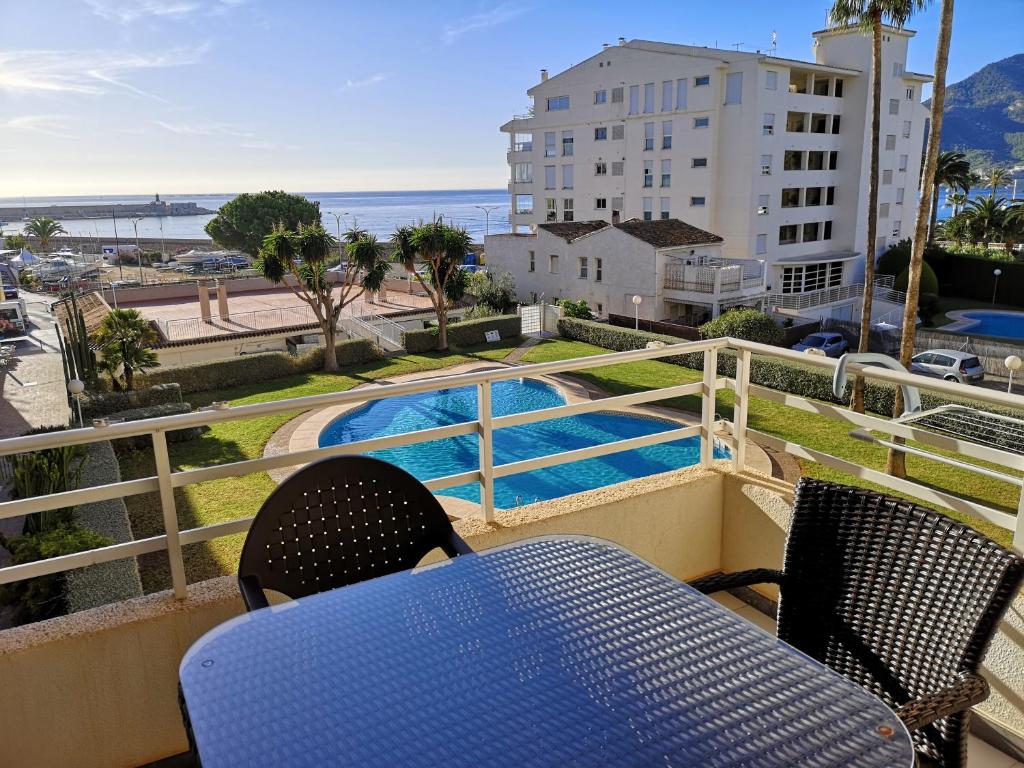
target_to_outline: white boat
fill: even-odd
[[[99,269],[94,262],[82,262],[63,255],[43,260],[32,266],[33,275],[43,280],[68,276],[77,278],[97,273]]]
[[[220,251],[201,251],[193,249],[185,253],[174,256],[173,259],[179,266],[185,266],[201,264],[208,261],[218,262],[224,259],[241,257],[248,259],[241,252],[224,250]]]

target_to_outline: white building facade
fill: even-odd
[[[867,170],[869,159],[871,39],[858,29],[826,30],[814,34],[814,61],[801,62],[760,54],[635,40],[604,47],[600,53],[553,77],[545,76],[528,93],[534,100],[533,114],[515,118],[500,129],[509,134],[513,232],[526,233],[543,223],[639,218],[644,221],[677,218],[723,237],[722,257],[761,260],[768,263],[769,306],[782,314],[851,319],[859,308],[865,251],[878,252],[913,233],[927,111],[921,103],[921,87],[929,78],[905,70],[910,31],[888,28],[884,31],[878,239],[871,247],[866,243]]]

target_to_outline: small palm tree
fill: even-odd
[[[939,228],[941,236],[945,239],[953,241],[958,248],[972,239],[972,227],[970,219],[965,212],[959,212],[943,223]]]
[[[114,372],[119,366],[123,372],[124,388],[129,391],[133,391],[135,371],[142,372],[160,365],[158,357],[149,347],[158,340],[152,327],[138,311],[133,309],[116,309],[108,313],[92,337],[99,346],[104,359],[103,368],[114,378]]]
[[[970,164],[963,153],[952,151],[944,151],[939,154],[934,180],[934,187],[930,210],[930,219],[928,231],[928,243],[934,239],[936,227],[936,221],[939,203],[939,195],[941,186],[947,186],[952,193],[959,189],[965,192],[969,189]]]
[[[962,209],[967,203],[969,199],[966,193],[951,191],[946,198],[946,203],[953,208],[952,215],[955,216],[959,214]]]
[[[990,170],[986,180],[986,184],[990,189],[990,199],[995,199],[998,188],[1009,185],[1012,181],[1012,174],[1006,169],[1001,167],[993,166]]]
[[[966,208],[963,215],[966,216],[975,239],[981,241],[986,249],[992,240],[1001,239],[1006,222],[1007,214],[1006,202],[1004,198],[997,198],[987,197],[971,201]]]
[[[24,232],[29,235],[36,237],[40,242],[40,249],[44,252],[48,250],[52,239],[58,235],[67,234],[61,223],[50,218],[46,217],[39,217],[31,220],[24,226]]]

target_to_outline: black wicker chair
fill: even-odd
[[[254,519],[243,547],[238,572],[240,590],[248,611],[268,606],[264,588],[297,598],[412,568],[430,551],[440,547],[450,558],[473,551],[454,531],[448,517],[435,497],[414,476],[384,461],[367,457],[346,456],[326,459],[307,466],[281,484],[266,501]]]
[[[965,765],[970,707],[986,699],[990,689],[978,670],[997,626],[1024,579],[1024,561],[982,535],[938,513],[902,500],[864,490],[804,478],[798,483],[782,571],[760,569],[699,579],[691,584],[704,593],[765,583],[779,583],[778,637],[873,692],[893,708],[911,732],[918,755],[945,768]]]

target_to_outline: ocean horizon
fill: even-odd
[[[510,198],[507,189],[464,189],[450,190],[351,192],[296,192],[319,203],[324,224],[333,234],[337,232],[336,213],[342,215],[341,232],[355,225],[383,238],[390,237],[397,227],[440,216],[452,224],[465,227],[475,241],[481,241],[487,229],[491,234],[509,231]],[[138,219],[138,237],[159,238],[162,234],[166,239],[207,237],[203,227],[213,218],[210,214],[197,216],[145,217]],[[58,205],[91,205],[144,203],[154,199],[153,195],[77,195],[73,196],[46,196],[0,197],[0,207],[31,207]],[[115,237],[115,221],[110,217],[95,219],[62,219],[61,223],[70,235],[107,240]],[[177,194],[159,195],[166,202],[195,202],[199,207],[216,210],[241,193]],[[131,218],[119,218],[116,222],[116,238],[129,241],[136,236]],[[21,221],[7,222],[2,229],[5,234],[20,232]],[[490,208],[489,225],[484,210],[476,206]]]

